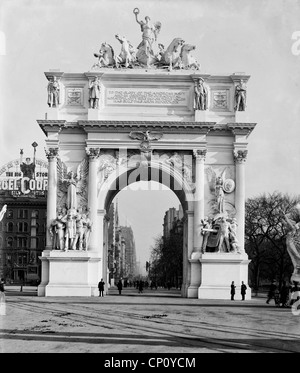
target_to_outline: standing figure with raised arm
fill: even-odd
[[[140,9],[136,8],[132,11],[135,15],[136,21],[141,26],[142,36],[142,41],[137,48],[138,49],[137,56],[137,60],[147,65],[147,67],[151,67],[149,66],[156,61],[156,58],[153,49],[153,43],[157,40],[157,36],[161,28],[161,23],[159,22],[152,24],[149,16],[145,16],[145,21],[139,20],[138,19],[139,10]]]

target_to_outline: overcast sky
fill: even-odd
[[[146,0],[0,0],[0,113],[1,135],[0,162],[2,166],[11,160],[19,157],[19,149],[23,148],[25,154],[32,155],[32,141],[38,142],[37,157],[45,159],[45,137],[35,120],[44,119],[47,108],[47,81],[43,72],[58,68],[64,72],[87,72],[95,61],[93,53],[98,51],[101,43],[107,41],[118,52],[121,46],[113,36],[117,33],[125,35],[136,47],[142,39],[140,29],[134,18],[133,9],[139,7],[141,19],[148,15],[152,21],[160,21],[162,25],[158,40],[167,46],[176,37],[181,37],[186,41],[197,46],[194,55],[201,64],[201,72],[211,74],[230,74],[243,71],[251,76],[247,86],[247,110],[250,121],[258,124],[249,138],[246,168],[246,196],[251,197],[267,192],[279,191],[293,195],[300,195],[300,123],[299,119],[300,103],[300,56],[297,52],[297,40],[292,38],[300,37],[300,0]],[[155,236],[161,232],[164,213],[169,207],[178,207],[179,201],[171,191],[151,192],[122,192],[118,195],[121,220],[133,226],[139,256],[144,256]]]

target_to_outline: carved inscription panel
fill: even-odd
[[[119,89],[107,89],[106,94],[106,105],[161,105],[165,106],[167,105],[184,106],[188,106],[188,91],[180,90],[145,89],[117,88]]]

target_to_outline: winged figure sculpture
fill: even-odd
[[[64,162],[59,159],[57,163],[58,184],[57,199],[57,206],[62,209],[64,208],[71,209],[77,209],[81,207],[87,207],[88,174],[89,166],[87,159],[85,157],[78,166],[76,172],[70,171]]]

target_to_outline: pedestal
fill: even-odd
[[[241,254],[227,253],[204,253],[199,260],[201,264],[202,281],[198,291],[198,299],[230,299],[230,286],[233,280],[236,286],[236,299],[241,299],[240,289],[242,280],[247,287],[245,299],[251,299],[251,290],[248,285],[248,265],[250,261],[246,253]]]
[[[208,121],[208,111],[206,110],[195,110],[195,121],[198,122],[204,122]]]
[[[59,120],[59,108],[57,107],[51,107],[50,109],[50,106],[47,110],[46,115],[46,119],[49,120]]]
[[[244,111],[236,111],[235,115],[235,119],[236,123],[245,123],[249,122],[249,118],[248,114]]]
[[[69,250],[68,252],[53,250],[45,253],[42,257],[43,261],[48,261],[48,282],[45,278],[43,284],[38,292],[38,296],[98,296],[98,282],[102,276],[100,264],[101,259],[99,254],[86,251]]]
[[[99,120],[100,118],[100,113],[99,109],[95,109],[89,108],[88,111],[88,120]]]

